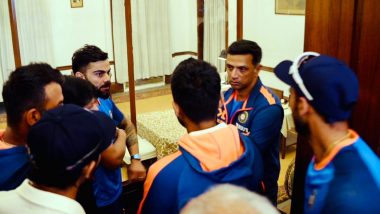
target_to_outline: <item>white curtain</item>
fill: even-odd
[[[22,65],[26,65],[32,62],[46,62],[54,66],[54,62],[52,38],[52,32],[51,28],[52,24],[49,9],[51,1],[47,0],[15,0],[17,23],[18,32],[21,56],[21,61]]]
[[[113,30],[114,54],[115,67],[116,75],[116,82],[121,83],[128,82],[128,70],[127,47],[126,33],[125,10],[125,6],[124,4],[125,0],[112,0]]]
[[[204,10],[204,50],[203,56],[204,60],[209,62],[218,68],[218,72],[224,72],[224,61],[218,59],[221,52],[221,50],[225,49],[225,32],[226,34],[225,23],[226,22],[225,15],[226,11],[225,6],[225,0],[205,0],[204,3],[205,12]]]
[[[14,55],[13,50],[11,33],[8,6],[8,1],[6,0],[0,0],[0,56],[0,102],[3,102],[2,95],[1,97],[2,92],[3,84],[8,78],[9,74],[15,69]]]
[[[131,0],[132,24],[132,37],[133,43],[134,65],[134,69],[135,79],[140,79],[161,76],[167,74],[171,74],[172,70],[171,63],[171,57],[169,17],[169,9],[168,0]]]

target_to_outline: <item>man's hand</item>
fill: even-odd
[[[146,175],[146,170],[144,166],[141,162],[142,161],[138,160],[132,159],[130,164],[127,169],[128,175],[128,180],[133,181],[141,181],[145,179]]]

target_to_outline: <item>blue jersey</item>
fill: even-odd
[[[98,207],[106,206],[116,201],[120,197],[122,190],[122,184],[121,169],[119,168],[110,170],[103,166],[104,165],[99,165],[96,170],[94,175],[95,177],[93,184],[94,194],[96,202]],[[116,125],[119,125],[124,118],[124,116],[114,103],[110,98],[106,99],[98,98],[99,104],[99,110],[105,113],[113,119]]]
[[[106,99],[98,98],[99,106],[99,111],[106,113],[110,118],[112,118],[117,126],[121,123],[124,118],[124,117],[123,113],[119,110],[113,101],[109,98]]]
[[[305,185],[305,207],[304,209],[306,214],[332,213],[336,214],[345,213],[361,213],[365,214],[380,213],[380,160],[361,138],[354,132],[350,130],[351,134],[351,138],[344,141],[336,146],[327,157],[317,164],[312,160],[308,168]]]
[[[19,186],[24,180],[26,176],[30,169],[29,159],[29,155],[26,146],[17,146],[9,149],[0,150],[0,167],[1,171],[0,176],[0,191],[8,190],[12,190]]]
[[[224,105],[219,109],[218,118],[219,122],[236,125],[241,133],[249,137],[252,142],[255,143],[260,151],[263,158],[264,172],[263,182],[264,186],[263,190],[266,196],[275,204],[277,200],[277,192],[278,186],[277,181],[279,176],[280,168],[279,151],[281,128],[282,125],[284,112],[279,99],[276,95],[263,85],[260,79],[258,79],[248,98],[244,101],[242,105],[236,100],[237,92],[231,88],[224,93]]]

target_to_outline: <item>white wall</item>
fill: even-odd
[[[275,0],[244,0],[243,5],[243,38],[255,41],[261,46],[263,52],[262,65],[274,67],[283,60],[288,59],[292,60],[303,52],[304,40],[304,34],[305,16],[299,15],[283,15],[275,14]],[[289,87],[281,81],[272,72],[262,71],[260,73],[260,77],[264,84],[270,87],[283,90],[286,97],[289,93]]]
[[[97,46],[109,54],[109,59],[113,61],[112,38],[111,26],[110,5],[109,0],[84,1],[84,6],[81,8],[71,8],[69,1],[54,0],[51,4],[51,16],[53,25],[52,26],[54,58],[54,62],[55,66],[71,65],[71,57],[75,50],[87,44],[92,44]]]
[[[283,15],[275,14],[275,0],[245,0],[243,4],[243,38],[255,41],[262,47],[263,55],[262,64],[271,67],[275,67],[281,60],[288,59],[292,60],[303,52],[304,40],[304,34],[305,16],[299,15]]]

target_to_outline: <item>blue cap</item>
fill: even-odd
[[[66,104],[44,113],[41,119],[36,124],[32,126],[28,135],[27,144],[30,149],[33,164],[40,169],[51,170],[51,172],[68,172],[73,170],[77,171],[81,171],[83,167],[91,161],[96,160],[99,156],[114,140],[116,131],[116,127],[113,121],[108,116],[101,112],[95,111],[90,111],[75,105],[70,104]]]
[[[321,115],[325,118],[328,123],[347,120],[350,117],[352,110],[358,99],[359,91],[359,87],[357,78],[353,71],[343,62],[335,58],[325,55],[319,55],[305,61],[298,69],[299,74],[307,90],[314,99],[308,101],[316,110]],[[290,86],[295,89],[299,96],[306,96],[295,81],[289,71],[293,63],[292,61],[286,60],[280,63],[275,67],[274,71],[277,77]]]

